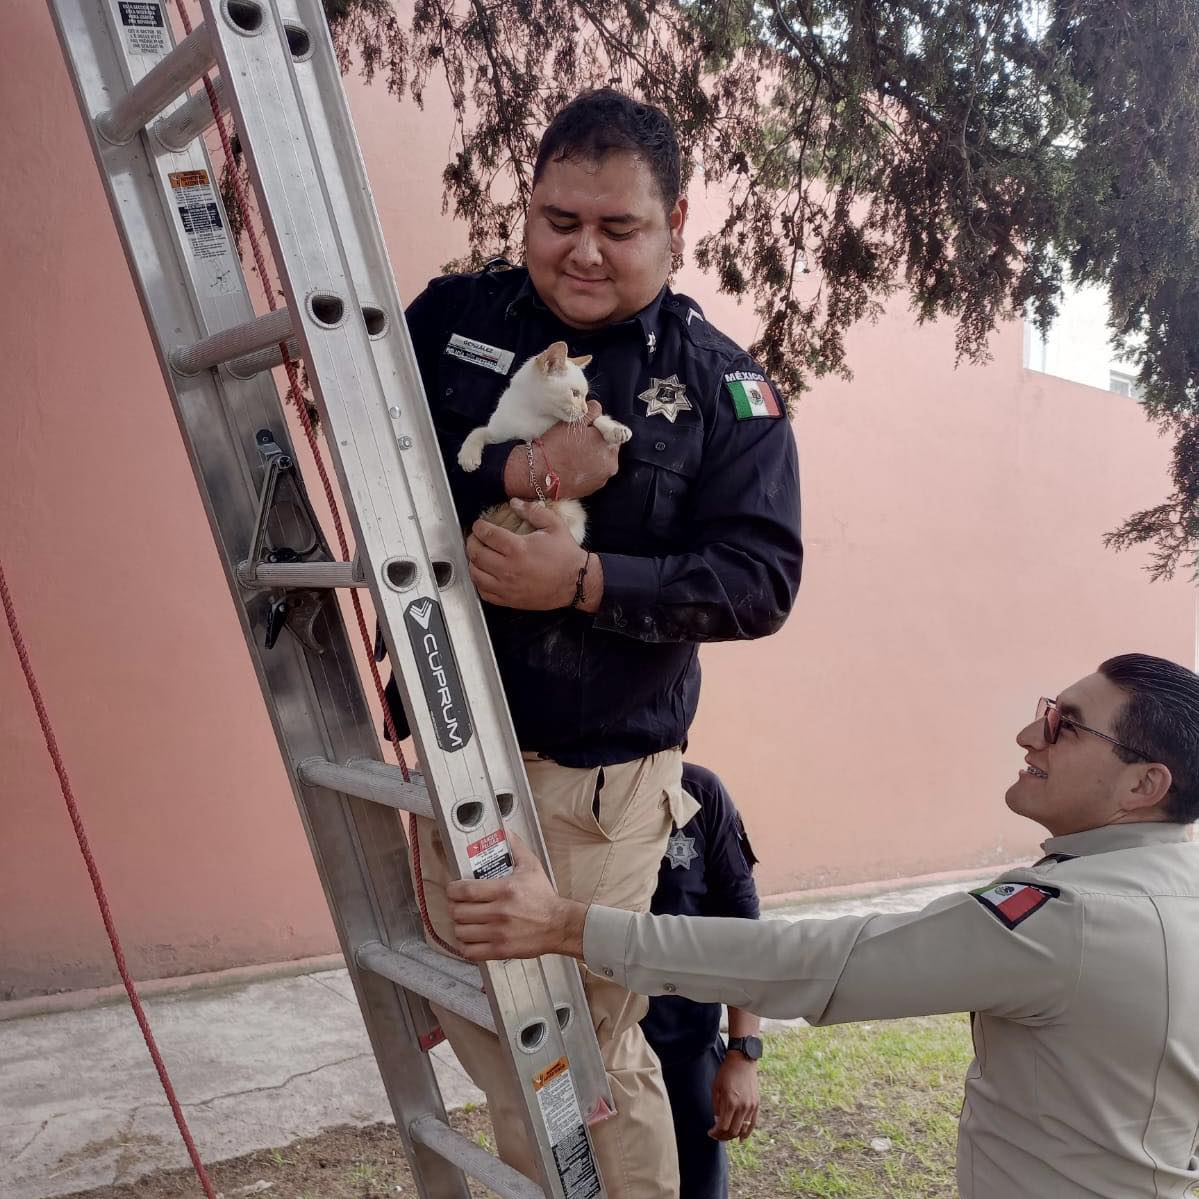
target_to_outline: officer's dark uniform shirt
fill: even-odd
[[[632,439],[620,448],[618,473],[584,503],[588,519],[587,547],[602,560],[604,590],[600,610],[593,615],[569,609],[529,612],[483,605],[520,745],[571,767],[627,761],[682,744],[696,709],[700,683],[697,642],[761,637],[778,630],[792,606],[802,572],[797,455],[791,427],[755,361],[706,321],[696,303],[665,288],[645,309],[626,321],[587,333],[565,326],[544,306],[521,267],[435,279],[408,309],[407,320],[460,520],[467,529],[485,508],[507,500],[502,473],[515,441],[487,447],[478,471],[465,474],[456,463],[465,435],[488,420],[515,369],[557,340],[566,340],[571,356],[594,355],[586,371],[592,394],[607,414],[632,428]]]
[[[673,830],[660,869],[658,886],[650,905],[654,915],[728,917],[755,920],[759,914],[759,900],[751,869],[756,861],[734,803],[718,777],[704,767],[684,763],[683,787],[700,805],[700,811],[680,830]],[[711,1048],[718,1037],[722,1004],[696,1002],[677,995],[660,995],[649,999],[649,1011],[640,1024],[650,1044],[664,1065],[689,1060]]]

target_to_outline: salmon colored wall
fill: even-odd
[[[746,646],[713,646],[705,651],[706,680],[694,734],[695,752],[719,767],[744,808],[762,860],[759,879],[768,892],[1017,860],[1032,852],[1044,833],[1006,810],[1002,796],[1023,762],[1013,737],[1030,719],[1037,695],[1052,695],[1114,654],[1139,649],[1195,665],[1195,591],[1187,582],[1149,584],[1142,553],[1118,555],[1102,546],[1102,534],[1164,494],[1167,444],[1155,438],[1134,402],[1022,369],[1021,330],[1011,325],[996,340],[990,366],[954,368],[946,329],[913,329],[901,310],[852,338],[853,384],[821,381],[802,402],[796,424],[805,497],[806,574],[797,611],[777,638]]]
[[[1193,661],[1194,594],[1186,583],[1149,586],[1136,558],[1103,550],[1100,534],[1164,493],[1166,451],[1129,400],[1023,371],[1017,326],[997,337],[993,365],[953,370],[950,330],[913,327],[900,307],[853,337],[854,383],[821,381],[803,401],[796,424],[803,464],[808,565],[799,608],[784,632],[767,642],[705,649],[706,687],[691,752],[726,776],[749,820],[765,892],[1012,859],[1030,851],[1036,834],[1002,809],[1001,792],[1020,764],[1012,738],[1040,691],[1054,691],[1110,653],[1137,647]],[[0,553],[135,975],[145,978],[306,956],[335,948],[330,923],[44,5],[24,0],[0,10],[6,69],[0,73],[0,225],[7,285],[0,294],[0,342],[6,374],[0,460]],[[12,651],[0,641],[0,998],[110,983],[115,977],[86,877]],[[350,92],[402,294],[409,296],[462,246],[460,231],[441,215],[438,180],[452,128],[443,110],[416,111],[354,81]],[[686,271],[678,285],[701,298],[714,322],[749,341],[753,318]]]

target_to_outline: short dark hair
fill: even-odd
[[[681,195],[681,158],[677,137],[670,119],[659,108],[638,102],[612,88],[603,88],[582,93],[560,110],[546,129],[539,144],[533,174],[535,185],[549,162],[579,159],[600,163],[612,152],[625,151],[639,155],[649,166],[668,213]]]
[[[1171,661],[1150,655],[1132,653],[1110,658],[1101,664],[1098,671],[1129,697],[1115,720],[1114,735],[1121,741],[1168,767],[1174,780],[1164,802],[1167,820],[1185,824],[1199,819],[1199,675]],[[1127,762],[1137,761],[1137,756],[1117,748],[1118,757]]]

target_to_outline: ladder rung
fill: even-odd
[[[254,569],[245,561],[238,568],[238,579],[244,586],[265,589],[285,588],[304,589],[353,588],[366,586],[366,575],[360,561],[348,562],[261,563]]]
[[[206,25],[201,24],[137,82],[113,107],[96,117],[96,130],[109,142],[119,145],[127,144],[159,113],[207,71],[215,61],[209,30]]]
[[[467,961],[445,954],[422,941],[405,942],[401,949],[405,955],[433,969],[439,970],[454,977],[465,985],[483,993],[484,985],[480,968]]]
[[[175,152],[182,152],[215,121],[207,89],[201,87],[183,104],[172,112],[156,121],[151,128],[152,135],[166,148]],[[218,75],[210,79],[217,99],[219,111],[223,114],[227,109],[227,102],[224,97],[225,86],[223,78]]]
[[[480,990],[464,982],[441,961],[444,956],[417,942],[405,945],[403,952],[395,950],[377,941],[371,941],[359,947],[354,956],[359,967],[373,972],[450,1010],[492,1033],[496,1032],[493,1016],[486,998]],[[430,953],[438,960],[434,963],[429,958]]]
[[[398,768],[379,761],[356,759],[345,765],[337,764],[322,758],[310,758],[298,763],[297,772],[303,782],[412,813],[432,819],[434,815],[432,803],[427,789],[422,782],[405,782]]]
[[[292,333],[292,321],[290,312],[286,307],[242,324],[233,326],[187,346],[178,347],[170,352],[169,361],[172,369],[181,375],[194,375],[204,370],[288,339]]]
[[[478,1180],[492,1191],[508,1199],[545,1199],[545,1193],[540,1186],[456,1131],[443,1121],[434,1116],[423,1116],[409,1124],[409,1132],[412,1139],[428,1147],[445,1159],[460,1167],[466,1174]]]
[[[239,379],[249,379],[267,370],[271,370],[283,363],[283,355],[277,342],[259,351],[228,361],[225,365],[227,371]],[[287,339],[287,351],[289,360],[296,362],[303,358],[303,349],[297,337]]]

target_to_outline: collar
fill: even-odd
[[[1041,844],[1045,855],[1061,853],[1073,856],[1084,856],[1138,847],[1186,842],[1191,840],[1191,826],[1165,821],[1114,824],[1048,839]]]
[[[660,311],[664,300],[670,291],[665,284],[649,304],[629,318],[595,330],[578,330],[559,321],[543,302],[533,285],[525,267],[525,276],[518,291],[505,310],[505,317],[517,317],[532,311],[543,313],[547,318],[556,322],[569,331],[571,341],[612,330],[635,328],[648,354],[652,356],[659,338]]]

